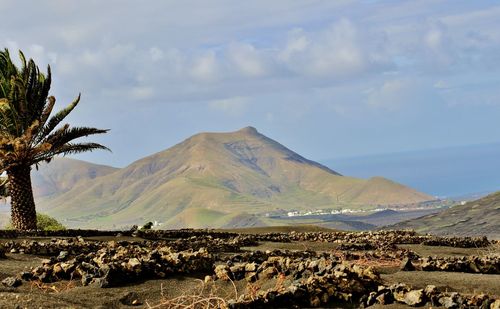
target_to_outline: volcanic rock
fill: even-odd
[[[8,277],[3,280],[2,279],[2,284],[7,287],[17,287],[21,285],[22,283],[22,282],[19,278],[13,277]]]
[[[414,265],[412,263],[411,259],[407,258],[406,258],[402,261],[400,269],[402,271],[414,271],[415,269]]]
[[[426,300],[425,299],[425,295],[422,289],[418,290],[414,290],[410,291],[405,295],[404,299],[404,303],[411,306],[419,306],[424,304]]]
[[[214,271],[216,278],[227,281],[228,280],[232,279],[232,274],[230,269],[229,266],[222,264],[221,265],[217,265],[214,270]]]
[[[91,284],[95,285],[101,288],[106,288],[110,287],[110,284],[106,278],[94,278],[93,280],[92,278]]]
[[[67,251],[63,251],[65,250],[61,251],[60,252],[57,258],[58,261],[62,261],[66,260],[67,256],[68,258],[69,252]]]
[[[500,309],[500,299],[497,299],[497,300],[493,302],[490,306],[491,309]]]
[[[137,293],[135,292],[128,292],[119,299],[120,303],[121,303],[128,306],[138,306],[142,304]]]

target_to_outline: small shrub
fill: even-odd
[[[38,213],[37,216],[37,229],[42,230],[50,231],[65,230],[66,228],[59,222],[55,219],[47,215]]]
[[[149,230],[153,227],[153,223],[151,222],[146,223],[143,227],[142,225],[141,230]]]

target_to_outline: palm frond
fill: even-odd
[[[88,127],[74,127],[70,128],[69,126],[66,126],[61,129],[63,130],[58,130],[45,138],[44,142],[51,144],[55,148],[70,142],[73,140],[83,137],[98,134],[103,134],[109,131],[105,129],[100,129]]]
[[[69,105],[65,108],[59,111],[57,114],[50,118],[50,119],[46,125],[41,131],[42,136],[46,136],[52,132],[59,124],[60,122],[64,120],[67,115],[76,107],[80,100],[81,96],[81,94],[79,94],[77,98]]]
[[[4,98],[0,100],[0,134],[3,136],[15,136],[19,128],[19,116],[14,108],[12,108],[10,101]]]
[[[19,52],[19,57],[21,61],[22,67],[21,66],[21,71],[24,71],[26,69],[27,65],[27,63],[26,58],[24,54],[20,49]]]
[[[47,100],[48,102],[43,111],[40,118],[40,125],[43,127],[48,119],[52,111],[55,104],[56,100],[54,96],[51,96],[47,98]]]
[[[37,101],[38,108],[37,109],[40,113],[38,118],[40,118],[45,112],[48,103],[49,104],[50,104],[50,100],[49,93],[51,85],[52,78],[51,73],[51,69],[49,65],[47,68],[47,76],[44,76],[42,73],[39,77],[41,85],[42,84],[39,90]],[[49,115],[52,110],[52,108],[51,108],[49,113]],[[52,98],[54,98],[53,95]],[[54,101],[55,103],[55,98]]]
[[[97,143],[67,143],[56,150],[37,156],[32,164],[43,161],[50,161],[54,156],[62,154],[64,156],[72,154],[77,154],[97,150],[101,150],[112,151],[107,147]]]

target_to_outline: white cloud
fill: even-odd
[[[29,51],[35,55],[40,55],[44,53],[45,49],[43,46],[36,44],[32,44],[30,47]]]
[[[279,55],[280,58],[285,61],[290,61],[290,59],[294,54],[304,52],[308,46],[309,46],[310,42],[305,32],[301,28],[297,28],[292,30],[288,32],[288,40],[286,45]]]
[[[489,7],[485,9],[468,10],[464,12],[463,11],[456,14],[449,15],[442,18],[442,21],[448,25],[456,27],[458,26],[462,26],[470,28],[470,24],[475,24],[489,22],[498,22],[498,18],[500,15],[500,6],[496,5],[497,6]],[[495,29],[483,29],[489,31],[495,31]]]
[[[58,34],[62,39],[66,45],[71,46],[75,46],[83,43],[87,40],[91,40],[95,33],[93,33],[94,27],[90,27],[90,25],[83,26],[81,25],[77,25],[73,26],[65,27],[59,30]]]
[[[448,35],[446,27],[440,23],[434,23],[427,32],[423,35],[423,42],[426,49],[427,56],[425,59],[431,66],[433,69],[436,65],[440,68],[448,68],[454,61],[457,56],[454,52],[454,48],[456,48],[449,35]]]
[[[79,58],[82,64],[89,66],[96,67],[100,67],[102,70],[104,67],[100,65],[103,64],[104,58],[102,53],[90,51],[87,50],[82,53]]]
[[[214,110],[215,110],[235,116],[240,115],[246,111],[248,104],[248,98],[242,97],[233,97],[224,99],[209,101],[209,107]]]
[[[500,89],[497,81],[482,84],[478,83],[459,81],[455,81],[454,83],[445,88],[440,88],[440,94],[445,100],[450,107],[458,107],[463,108],[468,106],[484,108],[489,106],[500,107]]]
[[[407,80],[399,79],[385,81],[379,88],[368,89],[367,104],[375,108],[380,108],[388,110],[395,110],[400,108],[406,104],[411,100],[413,100],[414,90],[413,86],[411,81]]]
[[[433,86],[435,87],[433,88],[440,89],[446,89],[450,88],[450,85],[445,81],[443,80],[439,80],[435,82]]]
[[[218,66],[215,51],[208,51],[194,59],[192,67],[190,71],[192,76],[196,79],[202,81],[208,81],[208,82],[216,80],[218,77]]]
[[[270,112],[267,112],[265,115],[265,117],[266,121],[270,123],[274,122],[275,118],[274,113]]]
[[[363,74],[374,69],[387,66],[389,61],[383,56],[383,50],[379,50],[377,46],[368,46],[364,43],[368,33],[362,33],[354,23],[347,19],[341,19],[323,30],[316,32],[308,33],[299,29],[295,29],[290,32],[288,42],[281,52],[280,57],[292,71],[301,74],[316,76],[326,76],[338,78],[347,78],[359,74]],[[377,37],[372,37],[372,41],[376,41]]]
[[[164,52],[160,49],[156,47],[151,47],[149,51],[151,56],[151,58],[154,62],[162,60],[164,57]]]
[[[229,46],[228,55],[229,59],[234,66],[244,75],[252,77],[257,77],[262,76],[266,74],[266,64],[264,58],[263,52],[258,50],[253,46],[249,44],[239,43],[234,43]]]
[[[142,100],[144,100],[152,98],[154,94],[154,90],[152,87],[146,86],[136,86],[138,87],[133,87],[130,94],[131,94],[133,99]]]

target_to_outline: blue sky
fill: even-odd
[[[219,1],[44,1],[0,0],[2,23],[0,30],[0,45],[13,51],[20,49],[43,66],[50,63],[55,78],[52,90],[61,107],[82,91],[82,103],[69,119],[72,123],[112,129],[109,134],[98,139],[112,149],[113,153],[98,152],[79,156],[86,160],[118,166],[123,166],[139,158],[167,148],[200,131],[231,131],[250,125],[301,154],[314,160],[500,141],[500,3],[496,1],[342,1]]]

